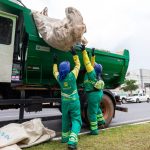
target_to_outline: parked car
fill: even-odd
[[[129,102],[134,102],[138,103],[143,102],[150,102],[150,98],[149,95],[141,94],[142,93],[138,94],[135,94],[131,96],[127,97],[126,101]]]
[[[116,93],[118,92],[112,92],[116,100],[117,104],[121,104],[120,101],[120,96]]]
[[[120,98],[120,100],[123,104],[126,103],[127,103],[127,99],[128,95],[126,94],[119,94]]]
[[[113,92],[114,96],[118,98],[119,102],[122,102],[123,104],[126,103],[127,95],[126,93],[122,94],[118,94],[117,92]]]

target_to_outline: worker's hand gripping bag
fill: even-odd
[[[41,35],[45,42],[49,44],[51,46],[60,50],[67,51],[68,49],[69,51],[71,46],[77,43],[87,44],[87,40],[83,37],[83,35],[86,31],[86,26],[83,21],[83,17],[82,17],[80,12],[76,9],[72,7],[69,7],[65,9],[66,16],[67,17],[61,20],[52,18],[51,18],[47,16],[47,12],[45,12],[45,9],[42,13],[35,11],[33,11],[33,17],[35,21],[36,26],[40,35]]]

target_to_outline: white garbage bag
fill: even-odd
[[[19,146],[15,144],[15,145],[8,146],[3,148],[0,148],[0,150],[21,150]]]
[[[20,148],[29,147],[33,146],[34,145],[39,144],[43,142],[47,141],[54,137],[55,137],[56,134],[55,131],[45,128],[41,121],[41,119],[35,119],[28,121],[21,124],[12,123],[5,126],[1,128],[0,129],[0,150],[12,150],[16,148],[14,147],[17,147],[16,150],[20,150]],[[18,145],[15,145],[16,144]]]
[[[27,138],[28,138],[28,136],[25,130],[24,131],[24,127],[20,124],[13,123],[9,124],[1,128],[0,129],[0,148],[11,145],[15,144]]]
[[[76,9],[72,7],[69,7],[65,9],[66,16],[67,17],[62,20],[51,18],[47,16],[47,8],[44,9],[42,13],[35,11],[33,11],[33,15],[38,31],[42,37],[45,41],[47,43],[51,46],[60,50],[64,50],[65,51],[70,50],[70,47],[77,43],[87,44],[87,40],[83,37],[83,35],[86,31],[86,26],[83,21],[83,17],[82,17],[80,12]]]
[[[51,139],[56,136],[56,135],[55,131],[49,129],[44,127],[44,126],[41,121],[41,119],[33,119],[33,120],[25,122],[26,123],[22,123],[22,124],[24,127],[28,136],[28,138],[24,140],[23,140],[19,143],[17,144],[22,148],[29,147],[34,145],[39,144],[45,141],[47,141]]]

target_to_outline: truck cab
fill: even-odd
[[[0,71],[0,83],[11,83],[12,75],[13,60],[14,50],[15,35],[16,25],[17,16],[12,14],[6,13],[2,11],[0,11]]]

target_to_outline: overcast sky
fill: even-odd
[[[22,0],[26,6],[32,9],[41,11],[46,5],[49,10],[49,17],[61,19],[65,18],[65,8],[71,6],[77,8],[81,13],[83,17],[85,23],[87,27],[87,33],[84,35],[88,41],[88,47],[93,47],[101,49],[105,49],[111,51],[115,51],[124,49],[128,49],[130,52],[130,61],[129,70],[143,68],[150,69],[150,0]]]

